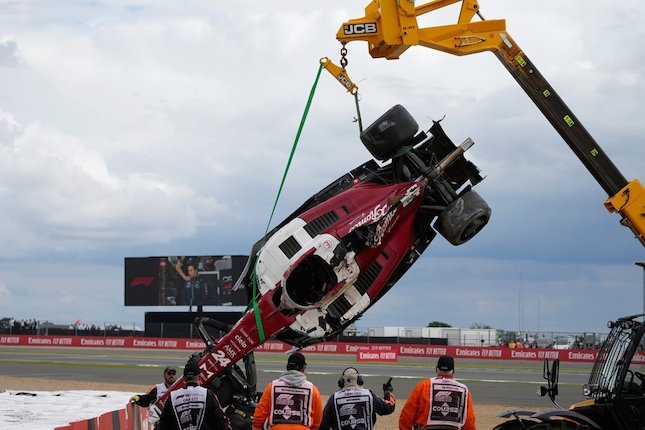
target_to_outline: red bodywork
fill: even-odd
[[[383,233],[379,246],[366,247],[355,256],[362,273],[375,261],[383,268],[366,292],[374,300],[401,261],[411,251],[414,235],[414,223],[424,192],[422,184],[415,182],[407,182],[385,185],[359,182],[342,193],[303,213],[298,217],[308,222],[332,211],[341,219],[323,231],[341,239],[358,228],[379,222]],[[199,362],[202,372],[200,376],[200,385],[207,385],[225,369],[240,360],[260,344],[258,331],[253,310],[249,310],[228,333],[221,338],[211,352],[203,356]],[[269,338],[294,322],[297,314],[281,311],[274,302],[273,296],[279,289],[279,285],[275,288],[262,296],[258,303],[265,337]],[[181,377],[156,404],[161,409],[170,392],[185,385]],[[400,201],[411,189],[414,194],[413,199],[404,206]],[[336,285],[330,291],[335,291]]]
[[[361,135],[361,140],[377,159],[391,162],[380,165],[372,159],[342,176],[312,196],[281,223],[253,246],[247,265],[233,288],[243,286],[249,293],[249,303],[257,302],[259,319],[251,307],[232,328],[227,327],[223,336],[216,343],[201,332],[208,346],[200,356],[200,385],[207,386],[217,378],[219,383],[210,385],[225,406],[235,393],[248,399],[251,410],[255,391],[255,366],[251,353],[261,343],[257,319],[261,322],[264,338],[278,339],[299,348],[334,338],[358,318],[387,292],[415,262],[439,233],[453,245],[465,243],[481,230],[490,217],[490,208],[471,188],[483,179],[475,165],[463,158],[463,152],[473,144],[469,139],[458,147],[453,144],[436,121],[428,133],[417,133],[418,126],[402,107],[397,105],[380,118]],[[170,393],[184,385],[181,377],[155,405],[161,409]],[[248,364],[246,380],[234,372],[242,359]],[[230,388],[224,393],[226,382]]]

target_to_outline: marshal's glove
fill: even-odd
[[[383,384],[384,400],[389,400],[390,396],[390,392],[391,394],[393,391],[393,387],[391,383],[392,379],[391,377],[390,377],[387,382]]]
[[[159,409],[156,405],[153,405],[148,408],[147,413],[147,420],[149,424],[154,426],[160,419],[161,412]]]
[[[138,395],[133,395],[129,400],[130,403],[136,403],[140,400],[140,396]]]

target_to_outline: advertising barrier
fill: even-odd
[[[144,409],[132,404],[128,404],[122,409],[117,410],[105,413],[97,417],[72,422],[66,425],[58,426],[53,430],[146,430],[153,430],[153,426],[148,423],[144,414],[141,413]]]
[[[515,349],[503,347],[472,347],[402,344],[388,344],[337,342],[324,342],[304,348],[302,352],[329,354],[346,354],[354,356],[360,361],[376,355],[370,354],[360,356],[359,352],[379,353],[378,361],[397,361],[399,357],[437,357],[447,354],[459,359],[492,359],[526,361],[541,361],[545,359],[578,362],[595,362],[597,350],[560,350],[533,348]],[[61,336],[13,335],[0,335],[0,346],[37,346],[70,347],[115,348],[167,349],[202,350],[206,347],[200,339],[179,339],[132,337]],[[255,350],[259,352],[273,352],[286,353],[294,347],[279,341],[269,340]],[[634,363],[645,363],[645,353],[639,352],[633,358]]]
[[[398,353],[395,351],[390,352],[378,351],[363,351],[359,350],[356,355],[357,362],[368,362],[372,361],[381,362],[398,362]]]

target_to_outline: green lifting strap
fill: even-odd
[[[275,200],[265,232],[263,242],[259,252],[263,249],[271,223],[274,214],[288,173],[305,121],[309,111],[322,70],[324,66],[320,64],[314,83],[310,91],[306,106],[291,150]],[[256,263],[253,270],[253,282],[252,303],[256,325],[258,329],[259,343],[265,342],[265,336],[257,300],[257,281],[256,270],[258,261],[256,258]]]
[[[359,105],[359,96],[357,91],[354,95],[355,101],[355,105],[357,113],[357,120],[359,128],[359,136],[363,131],[362,120]]]

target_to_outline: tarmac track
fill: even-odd
[[[0,375],[49,379],[148,385],[160,382],[163,368],[169,365],[182,367],[192,351],[178,350],[110,349],[98,348],[27,347],[0,346]],[[536,392],[539,386],[546,383],[542,378],[543,363],[539,361],[520,361],[456,359],[456,378],[469,386],[476,402],[480,403],[547,408],[552,406],[548,399],[537,396]],[[356,366],[365,378],[365,386],[380,394],[382,384],[392,376],[396,397],[403,400],[420,380],[434,374],[435,359],[400,357],[398,363],[356,363],[354,355],[306,354],[308,363],[306,372],[309,379],[317,385],[323,395],[328,395],[337,390],[337,380],[347,366]],[[560,368],[558,403],[563,406],[582,400],[582,386],[587,380],[592,364],[562,362]],[[285,369],[286,355],[277,353],[255,353],[258,379],[257,390],[262,391],[267,383],[278,376]]]

